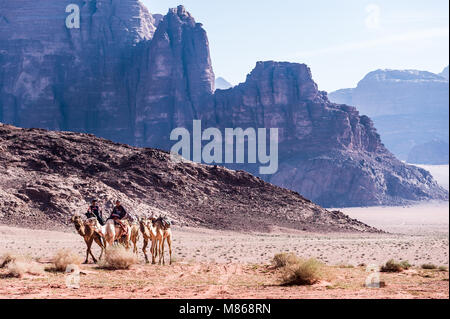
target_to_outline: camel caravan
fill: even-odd
[[[84,240],[86,244],[86,258],[84,262],[87,265],[90,255],[96,264],[98,261],[93,254],[91,249],[94,242],[100,247],[101,251],[99,261],[108,247],[115,245],[123,245],[126,249],[130,249],[133,245],[133,251],[137,256],[138,252],[137,246],[141,232],[144,242],[142,250],[144,254],[146,263],[149,263],[147,252],[149,247],[152,258],[152,264],[156,264],[156,260],[158,257],[158,264],[165,265],[164,250],[166,240],[169,248],[169,264],[172,264],[172,240],[171,223],[167,218],[162,216],[156,217],[153,215],[149,218],[141,218],[139,222],[129,221],[130,217],[121,205],[119,200],[116,204],[111,215],[106,222],[104,222],[99,209],[95,200],[94,200],[87,213],[85,219],[78,215],[72,216],[71,221],[74,225],[77,232]]]

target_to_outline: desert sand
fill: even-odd
[[[146,265],[141,251],[142,238],[139,243],[139,256],[140,264],[127,271],[110,272],[97,269],[94,264],[82,266],[85,275],[81,278],[85,285],[76,291],[64,287],[64,274],[50,273],[43,277],[27,277],[22,279],[6,278],[0,279],[0,297],[13,298],[57,297],[146,298],[375,298],[449,298],[448,272],[419,269],[422,264],[431,263],[440,266],[449,266],[449,202],[430,202],[401,207],[342,208],[344,213],[385,231],[385,234],[315,234],[275,228],[271,233],[246,233],[182,227],[173,227],[174,241],[173,266]],[[72,231],[33,230],[0,225],[0,255],[7,252],[31,255],[46,265],[60,248],[70,248],[85,257],[85,247],[82,238]],[[312,287],[280,287],[277,271],[271,270],[270,263],[273,256],[281,252],[293,252],[304,258],[316,258],[333,269],[333,278]],[[365,265],[380,266],[392,258],[399,260],[407,260],[414,266],[412,270],[398,274],[381,274],[387,287],[379,289],[364,288],[364,281],[367,276]],[[99,247],[94,247],[95,254],[99,254]]]

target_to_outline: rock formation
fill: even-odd
[[[393,203],[399,203],[405,200],[416,200],[428,198],[446,198],[446,192],[435,183],[429,173],[421,169],[403,164],[390,153],[381,142],[371,120],[366,116],[360,116],[355,107],[330,103],[325,92],[318,91],[317,86],[312,79],[310,70],[306,65],[274,62],[260,62],[247,78],[246,82],[230,90],[216,92],[212,114],[219,127],[279,127],[280,166],[277,173],[263,178],[277,185],[297,191],[306,197],[327,207],[370,205]],[[248,165],[245,169],[256,174],[255,169]]]
[[[331,103],[324,92],[319,92],[306,65],[269,62],[258,64],[245,83],[228,90],[214,90],[215,79],[210,57],[208,40],[205,30],[182,6],[169,10],[166,16],[152,15],[138,0],[50,0],[43,2],[24,0],[19,7],[10,0],[0,0],[0,122],[27,128],[36,127],[47,129],[90,133],[118,142],[167,150],[174,144],[169,138],[172,129],[178,127],[191,128],[193,119],[202,119],[207,126],[230,127],[280,127],[280,168],[277,174],[264,177],[270,182],[299,192],[322,205],[335,206],[389,204],[428,198],[446,198],[446,193],[438,187],[427,172],[406,166],[395,159],[382,145],[369,118],[359,115],[355,108]],[[70,3],[78,4],[81,9],[81,29],[67,29],[65,8]],[[234,167],[254,172],[253,166]]]
[[[449,138],[449,84],[448,80],[439,75],[424,71],[408,70],[403,71],[397,70],[378,70],[368,74],[354,89],[345,89],[330,93],[330,98],[333,102],[346,104],[355,106],[363,114],[372,118],[384,144],[398,157],[403,160],[407,160],[409,154],[414,146],[430,142],[434,140],[441,140],[448,144]],[[448,162],[448,157],[439,160]]]
[[[105,216],[109,216],[114,200],[120,199],[134,218],[154,213],[169,215],[177,226],[197,226],[219,229],[254,231],[269,231],[275,227],[283,227],[300,230],[323,232],[335,231],[352,232],[376,232],[378,231],[337,211],[329,212],[294,192],[271,185],[247,173],[193,163],[173,163],[167,153],[153,149],[136,148],[115,143],[86,134],[47,131],[40,129],[22,129],[0,124],[0,170],[2,174],[0,181],[0,223],[39,228],[68,224],[72,214],[85,214],[90,199],[95,198],[107,209]]]

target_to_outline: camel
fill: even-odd
[[[163,219],[160,215],[160,217],[156,219],[152,219],[154,227],[156,228],[156,242],[159,242],[159,263],[161,266],[161,260],[163,265],[165,265],[164,252],[164,246],[166,239],[169,247],[169,263],[171,266],[172,262],[172,233],[170,228],[170,224],[164,224]]]
[[[138,254],[138,250],[137,245],[140,235],[139,234],[140,230],[138,229],[140,228],[138,224],[134,222],[130,224],[128,221],[124,221],[124,224],[128,226],[129,226],[129,241],[130,239],[129,245],[133,244],[133,253]]]
[[[157,256],[157,237],[156,228],[153,224],[152,220],[146,219],[141,219],[140,222],[140,229],[143,235],[144,244],[142,249],[145,257],[146,263],[149,263],[149,261],[146,250],[148,245],[149,241],[151,242],[151,246],[150,251],[152,255],[152,264],[156,264],[155,259]]]
[[[95,228],[92,225],[92,220],[87,220],[85,223],[80,216],[73,216],[71,219],[79,235],[83,237],[87,246],[86,257],[84,264],[88,263],[89,256],[90,254],[95,264],[97,260],[90,249],[94,240],[101,248],[101,253],[99,259],[101,259],[105,248],[105,244],[104,244],[100,235],[95,232]]]
[[[130,225],[126,222],[124,223],[127,228],[127,234],[128,235],[124,236],[124,231],[120,226],[115,224],[114,220],[109,219],[103,227],[97,220],[92,219],[92,223],[91,225],[97,234],[98,233],[105,241],[105,250],[108,245],[110,246],[114,245],[114,242],[117,241],[125,246],[126,249],[130,249],[131,229]]]

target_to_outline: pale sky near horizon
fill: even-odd
[[[354,87],[368,72],[378,69],[417,69],[440,73],[449,63],[449,0],[443,0],[372,0],[318,0],[314,1],[294,0],[231,0],[223,1],[201,0],[140,0],[146,4],[151,13],[167,13],[169,8],[182,4],[195,18],[197,22],[201,22],[208,34],[213,65],[216,76],[222,76],[234,85],[244,81],[246,76],[254,67],[257,61],[269,60],[305,63],[311,67],[314,79],[322,90],[331,91],[342,88]]]

